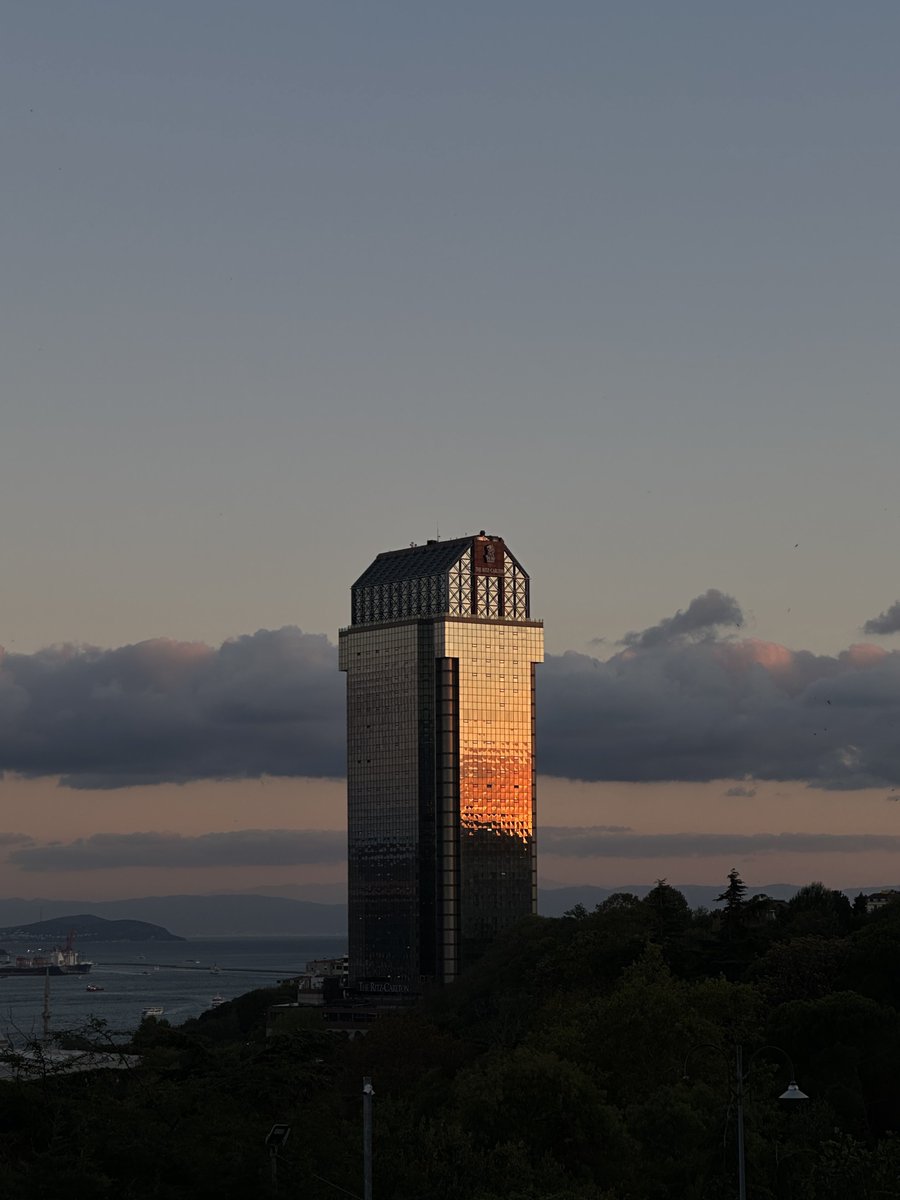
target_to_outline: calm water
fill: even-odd
[[[140,1023],[142,1011],[151,1006],[162,1006],[164,1019],[176,1024],[201,1014],[218,994],[227,1000],[253,989],[274,986],[278,980],[301,972],[308,960],[346,954],[347,940],[336,935],[299,937],[190,939],[171,943],[125,942],[104,943],[78,942],[79,955],[95,964],[88,976],[63,976],[50,978],[51,1030],[76,1029],[93,1016],[104,1019],[111,1031],[131,1031]],[[44,986],[43,976],[0,978],[0,1035],[10,1035],[14,1042],[41,1033]],[[103,992],[88,993],[88,983],[103,987]],[[24,953],[26,948],[20,942],[12,952]]]

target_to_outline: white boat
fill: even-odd
[[[216,1008],[220,1005],[225,1002],[225,998],[221,994],[217,994],[211,998],[210,1007]]]
[[[157,1019],[162,1016],[164,1012],[164,1008],[160,1006],[150,1006],[142,1011],[141,1016],[142,1020],[150,1018]]]

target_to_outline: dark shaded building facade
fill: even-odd
[[[340,631],[340,667],[348,676],[349,948],[351,986],[363,992],[413,993],[430,983],[450,982],[503,929],[536,909],[534,726],[534,666],[543,660],[543,627],[529,614],[529,578],[501,538],[484,534],[381,553],[352,587],[352,625]]]

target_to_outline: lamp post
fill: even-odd
[[[370,1077],[364,1077],[362,1093],[363,1097],[363,1142],[364,1174],[364,1200],[373,1200],[373,1105],[374,1091]]]
[[[278,1163],[279,1151],[287,1142],[291,1132],[291,1126],[283,1123],[274,1125],[265,1139],[265,1143],[269,1150],[271,1183],[273,1191],[278,1191]]]
[[[738,1200],[747,1200],[746,1181],[746,1161],[744,1131],[744,1098],[746,1086],[754,1059],[764,1051],[773,1051],[783,1056],[788,1064],[790,1079],[787,1089],[779,1095],[778,1099],[788,1101],[808,1100],[808,1096],[800,1089],[796,1082],[796,1075],[791,1057],[780,1047],[769,1045],[760,1047],[751,1054],[745,1071],[743,1056],[743,1045],[739,1041],[735,1045],[734,1078],[734,1093],[736,1113],[736,1147],[738,1171]],[[685,1058],[683,1078],[688,1079],[687,1068],[689,1059],[694,1052],[701,1049],[712,1049],[724,1056],[724,1052],[721,1047],[714,1043],[704,1043],[693,1047]]]

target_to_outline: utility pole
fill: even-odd
[[[373,1105],[374,1091],[370,1077],[364,1077],[363,1082],[363,1147],[364,1169],[364,1200],[373,1200]]]
[[[738,1166],[739,1200],[746,1200],[746,1168],[744,1138],[744,1087],[743,1048],[739,1041],[736,1045],[735,1085],[736,1091],[736,1135]]]

